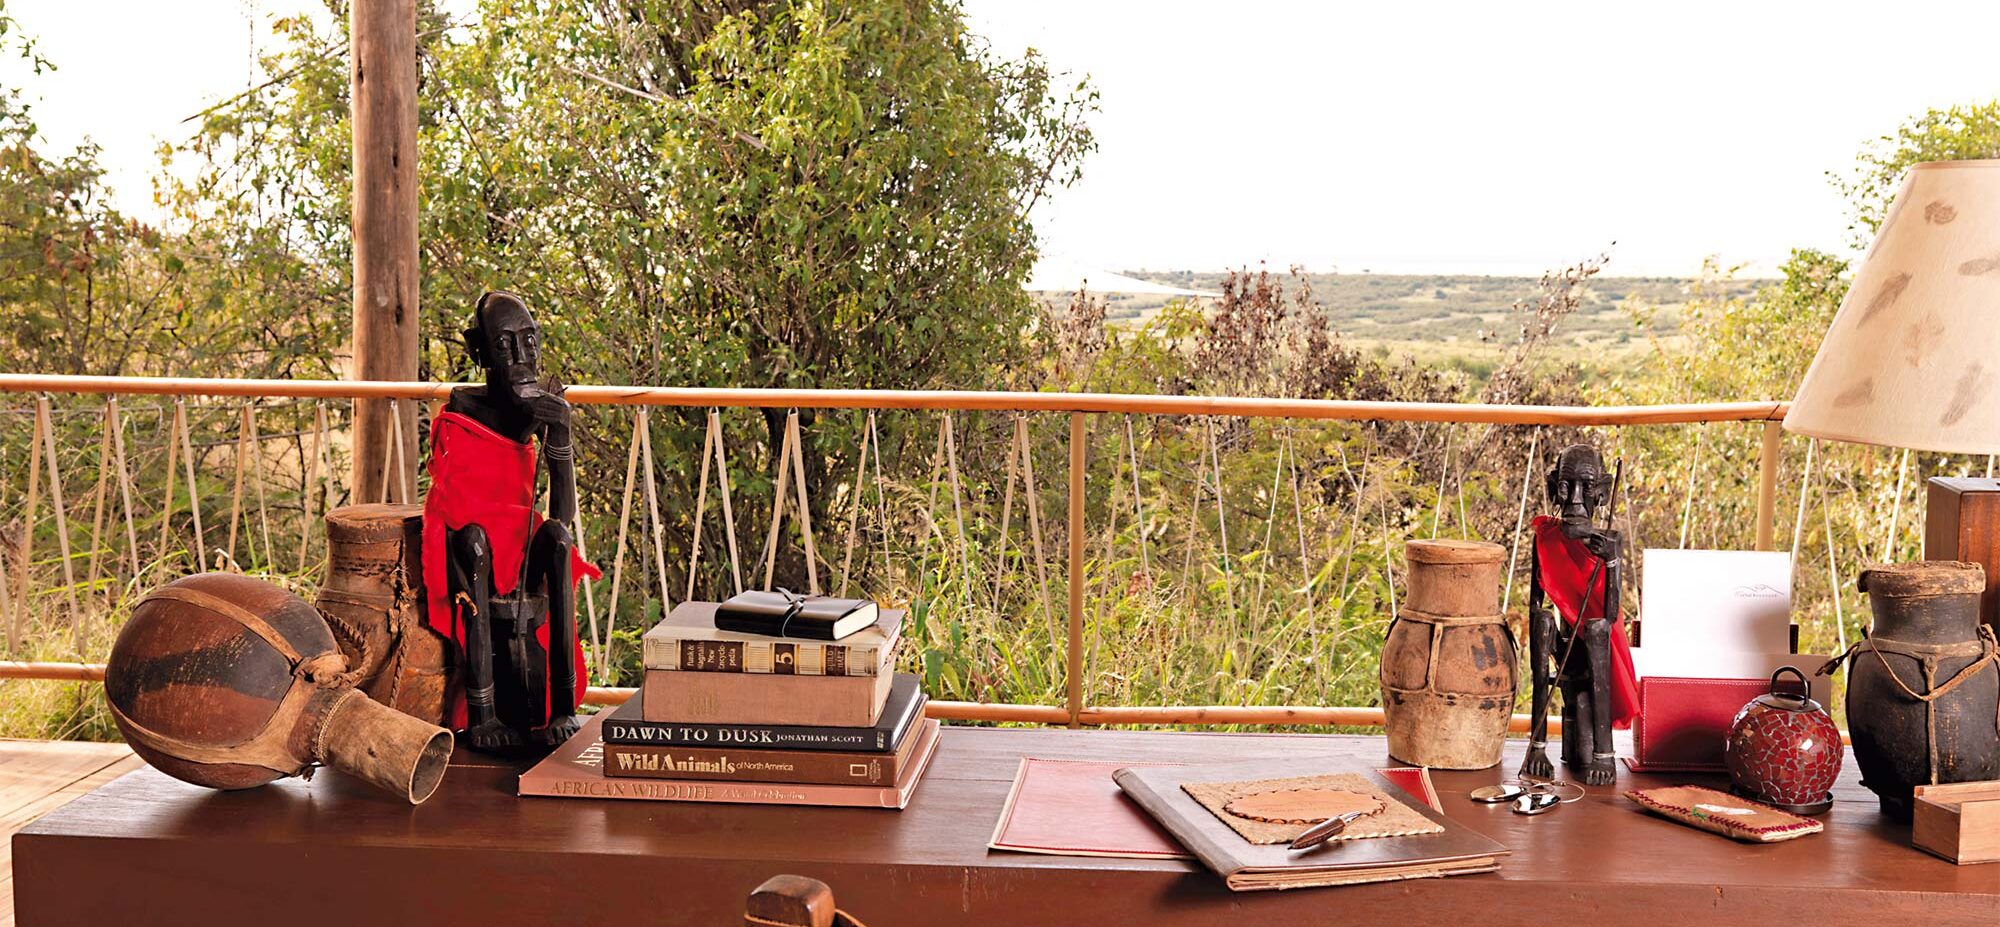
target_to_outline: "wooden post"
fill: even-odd
[[[1066,701],[1071,728],[1080,727],[1084,708],[1082,638],[1084,567],[1085,414],[1073,411],[1070,415],[1068,493],[1068,585]]]
[[[352,207],[353,271],[353,379],[409,381],[418,374],[418,311],[419,273],[416,127],[417,118],[416,0],[354,0],[351,7],[351,111],[354,184]],[[392,486],[414,484],[415,403],[398,410],[380,399],[356,400],[353,427],[352,491],[357,502],[386,501]],[[392,460],[404,472],[385,475],[385,462]],[[390,415],[402,417],[401,429],[390,428]],[[391,441],[399,437],[402,448],[392,454]]]
[[[1755,550],[1772,551],[1774,542],[1775,503],[1782,434],[1781,421],[1771,420],[1763,424],[1761,452],[1759,460]]]

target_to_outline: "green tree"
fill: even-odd
[[[96,147],[87,143],[66,154],[48,152],[21,88],[0,87],[0,318],[0,362],[7,369],[46,373],[119,375],[324,376],[335,368],[327,317],[295,284],[309,277],[305,261],[281,249],[273,260],[247,260],[245,243],[220,233],[204,212],[190,212],[162,228],[141,223],[113,209]],[[20,53],[38,75],[55,69],[0,11],[0,48]]]
[[[516,288],[551,318],[550,344],[579,379],[748,386],[971,386],[986,383],[1019,345],[1034,306],[1019,287],[1036,254],[1029,209],[1052,189],[1072,181],[1093,140],[1083,118],[1096,104],[1087,84],[1060,88],[1039,57],[998,58],[968,34],[956,4],[935,2],[701,4],[664,0],[609,4],[494,2],[465,23],[424,14],[420,152],[429,361],[439,375],[463,368],[452,346],[471,297],[489,285]],[[302,18],[277,23],[283,46],[263,63],[280,81],[209,112],[191,146],[202,168],[174,186],[174,201],[218,227],[281,231],[283,246],[345,275],[347,197],[345,19],[336,3],[331,31]]]
[[[1909,166],[1926,161],[1991,159],[2000,158],[2000,99],[1930,110],[1901,124],[1893,133],[1878,138],[1861,152],[1853,169],[1846,174],[1833,176],[1833,182],[1850,201],[1851,221],[1849,232],[1857,246],[1866,246],[1880,226]]]
[[[520,291],[541,316],[555,373],[566,381],[753,387],[974,388],[1004,384],[1036,308],[1020,287],[1036,255],[1031,209],[1052,190],[1073,181],[1093,142],[1085,120],[1097,102],[1087,83],[1061,83],[1038,56],[1000,57],[967,32],[961,9],[947,0],[875,0],[840,4],[639,0],[599,4],[489,0],[462,21],[425,8],[419,26],[424,375],[447,378],[469,374],[456,339],[475,295],[496,286]],[[207,112],[195,141],[172,154],[197,167],[171,185],[169,200],[252,266],[291,270],[314,284],[349,278],[346,15],[333,1],[329,26],[304,18],[279,21],[280,48],[262,63],[275,82]],[[851,418],[824,416],[804,429],[813,503],[823,511],[853,438]],[[666,471],[668,501],[692,500],[698,420],[662,415],[654,442]],[[610,499],[624,450],[585,427],[586,494]],[[737,456],[739,488],[768,491],[769,458]],[[731,439],[775,448],[782,413]]]

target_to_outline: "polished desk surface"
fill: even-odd
[[[1252,735],[947,727],[937,757],[907,811],[515,797],[514,768],[461,753],[436,796],[419,808],[402,807],[333,772],[235,794],[204,791],[143,768],[45,817],[15,838],[17,913],[22,927],[64,924],[436,924],[735,925],[746,893],[768,876],[787,872],[826,880],[841,906],[874,926],[963,924],[1411,924],[1684,923],[1722,924],[1989,923],[2000,917],[2000,864],[1957,867],[1910,847],[1908,828],[1883,818],[1848,764],[1824,833],[1776,845],[1745,845],[1648,815],[1620,794],[1635,786],[1722,781],[1714,777],[1637,775],[1621,767],[1620,780],[1550,814],[1531,818],[1467,800],[1468,789],[1502,778],[1518,764],[1522,743],[1512,742],[1500,768],[1479,772],[1433,772],[1447,814],[1512,849],[1496,874],[1289,892],[1232,893],[1194,862],[1044,856],[991,851],[985,848],[1020,757],[1195,763],[1322,756],[1389,766],[1380,736]]]

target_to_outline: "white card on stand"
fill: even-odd
[[[1725,673],[1700,670],[1704,665],[1719,668],[1726,655],[1782,655],[1790,651],[1791,558],[1789,552],[1759,551],[1647,549],[1644,553],[1641,605],[1642,641],[1654,664],[1655,674],[1724,677]]]
[[[1810,679],[1826,661],[1826,656],[1788,653],[1713,652],[1704,654],[1689,650],[1659,650],[1648,646],[1632,648],[1636,676],[1642,679],[1650,676],[1727,679],[1767,679],[1783,666],[1795,667]],[[1816,679],[1813,684],[1820,695],[1825,693],[1830,682]]]

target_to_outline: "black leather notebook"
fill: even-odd
[[[1282,889],[1436,877],[1495,871],[1508,850],[1485,835],[1461,825],[1404,792],[1373,768],[1324,759],[1299,759],[1210,766],[1134,767],[1117,770],[1113,777],[1121,789],[1236,891]],[[1183,785],[1329,776],[1358,776],[1379,793],[1403,805],[1419,828],[1442,828],[1431,833],[1345,840],[1307,851],[1290,851],[1285,843],[1254,844],[1188,793]]]
[[[880,609],[872,601],[821,596],[801,596],[782,591],[752,590],[740,593],[721,603],[715,614],[715,627],[720,630],[808,640],[838,640],[875,623]]]

